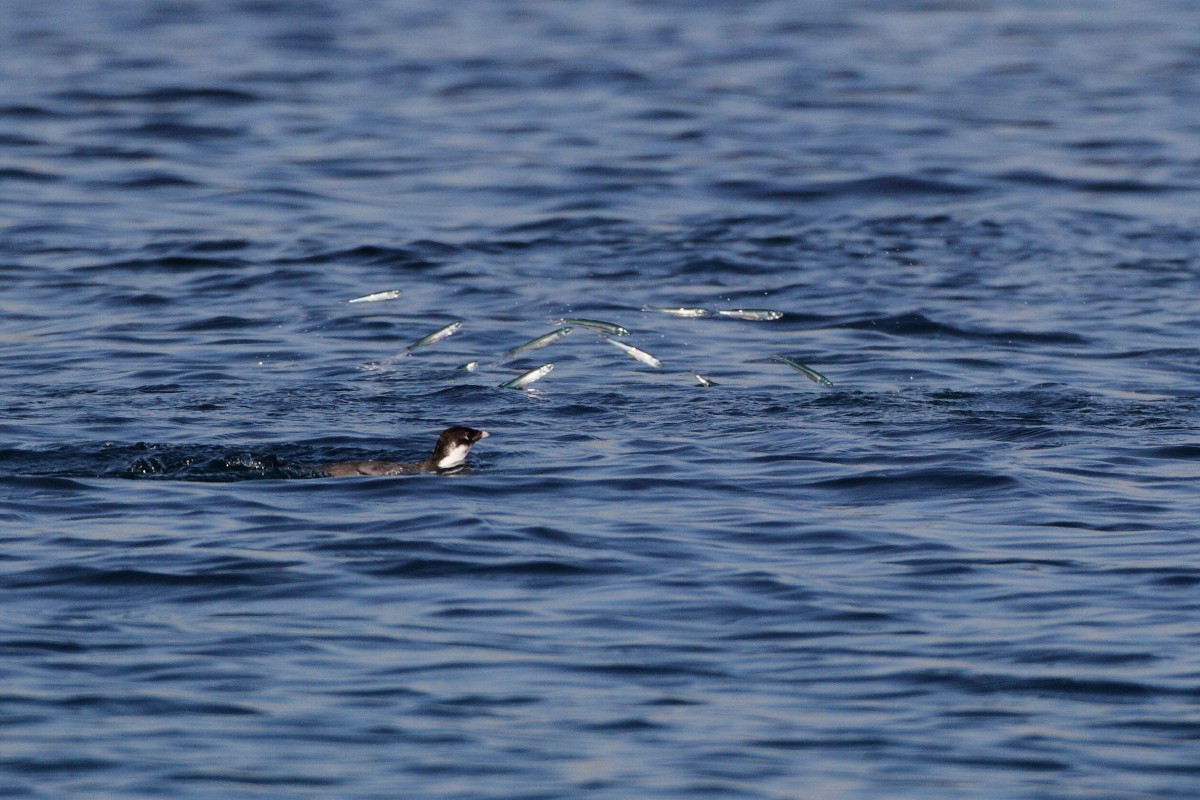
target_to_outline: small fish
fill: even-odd
[[[397,289],[392,289],[368,294],[351,299],[345,302],[352,304],[355,303],[376,302],[394,299],[401,295],[401,290]]]
[[[782,318],[783,312],[775,310],[763,309],[718,309],[716,312],[718,315],[737,319],[755,321],[773,321]]]
[[[656,307],[644,306],[641,311],[648,312],[656,312],[681,317],[697,318],[707,316],[711,313],[706,309],[693,307]]]
[[[564,318],[558,320],[558,324],[567,324],[585,327],[598,332],[621,337],[630,336],[630,331],[622,326],[603,321],[580,318]]]
[[[405,350],[410,352],[415,349],[436,343],[452,335],[462,327],[463,321],[455,321],[421,338],[405,348]]]
[[[600,337],[605,341],[616,347],[635,359],[654,368],[662,368],[662,362],[654,356],[643,350],[608,337]]]
[[[709,387],[718,385],[716,382],[706,378],[694,371],[690,373],[695,377],[698,382],[698,385],[702,387]]]
[[[535,338],[505,352],[494,364],[498,364],[516,357],[521,354],[548,346],[556,341],[569,334],[573,330],[570,326],[565,326]]]
[[[833,383],[827,378],[818,372],[792,359],[782,355],[773,355],[774,359],[786,364],[820,385],[829,386],[833,386]]]
[[[520,389],[540,379],[549,373],[554,367],[554,363],[548,363],[528,371],[518,377],[499,385],[499,388]]]
[[[471,361],[460,365],[455,369],[464,370],[470,372],[474,372],[478,369],[479,361]]]

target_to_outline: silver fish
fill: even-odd
[[[695,318],[708,316],[710,312],[707,309],[694,307],[656,307],[644,306],[641,311],[648,312],[656,312],[681,317]]]
[[[603,321],[580,318],[563,318],[558,320],[558,324],[565,324],[576,325],[588,328],[595,331],[621,337],[630,335],[630,331],[622,326]]]
[[[554,363],[548,363],[528,371],[514,379],[500,384],[500,388],[520,389],[540,379],[549,373],[554,367]]]
[[[690,373],[695,377],[698,382],[698,385],[702,387],[709,387],[718,385],[716,382],[706,378],[694,371]]]
[[[434,344],[452,335],[462,327],[463,321],[455,321],[429,334],[414,342],[405,348],[406,351],[411,351],[418,348]]]
[[[654,368],[662,368],[662,362],[652,355],[645,351],[633,346],[613,339],[608,337],[600,337],[605,341],[616,347],[635,359]]]
[[[535,338],[507,351],[494,363],[498,364],[504,361],[512,359],[523,353],[546,347],[570,333],[573,329],[569,326],[565,326]]]
[[[471,361],[465,363],[458,366],[457,369],[462,370],[469,372],[474,372],[478,369],[479,361]]]
[[[785,356],[776,354],[772,357],[776,360],[786,364],[820,385],[829,386],[833,386],[832,382],[822,374],[792,359]]]
[[[737,319],[755,321],[773,321],[782,318],[783,312],[775,310],[763,309],[718,309],[716,312],[718,315]]]
[[[356,303],[375,302],[395,299],[401,295],[401,290],[395,289],[376,292],[361,296],[345,301],[351,304]]]

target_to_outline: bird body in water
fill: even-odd
[[[461,426],[453,426],[442,431],[431,455],[421,462],[407,463],[374,460],[343,462],[315,467],[316,471],[335,477],[370,476],[387,476],[432,473],[448,474],[462,469],[472,446],[481,439],[488,436],[488,432]]]

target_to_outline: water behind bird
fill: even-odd
[[[1200,5],[1180,2],[700,2],[407,2],[9,3],[0,30],[0,278],[0,593],[3,597],[0,795],[24,798],[412,798],[956,800],[1196,797],[1198,428],[1194,107]],[[536,365],[467,371],[545,329],[547,317],[574,312],[634,331],[597,331],[662,360],[653,370],[587,335],[556,343],[553,375],[513,392],[496,386]],[[315,481],[309,464],[424,460],[437,433],[454,424],[493,432],[458,474]],[[466,324],[410,357],[385,358],[454,320]],[[830,391],[770,357],[777,352],[837,383]],[[706,310],[781,311],[779,319],[741,321]]]

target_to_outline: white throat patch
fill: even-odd
[[[436,464],[437,469],[448,469],[464,463],[470,451],[471,445],[467,444],[458,444],[451,447],[445,456],[442,457]]]

